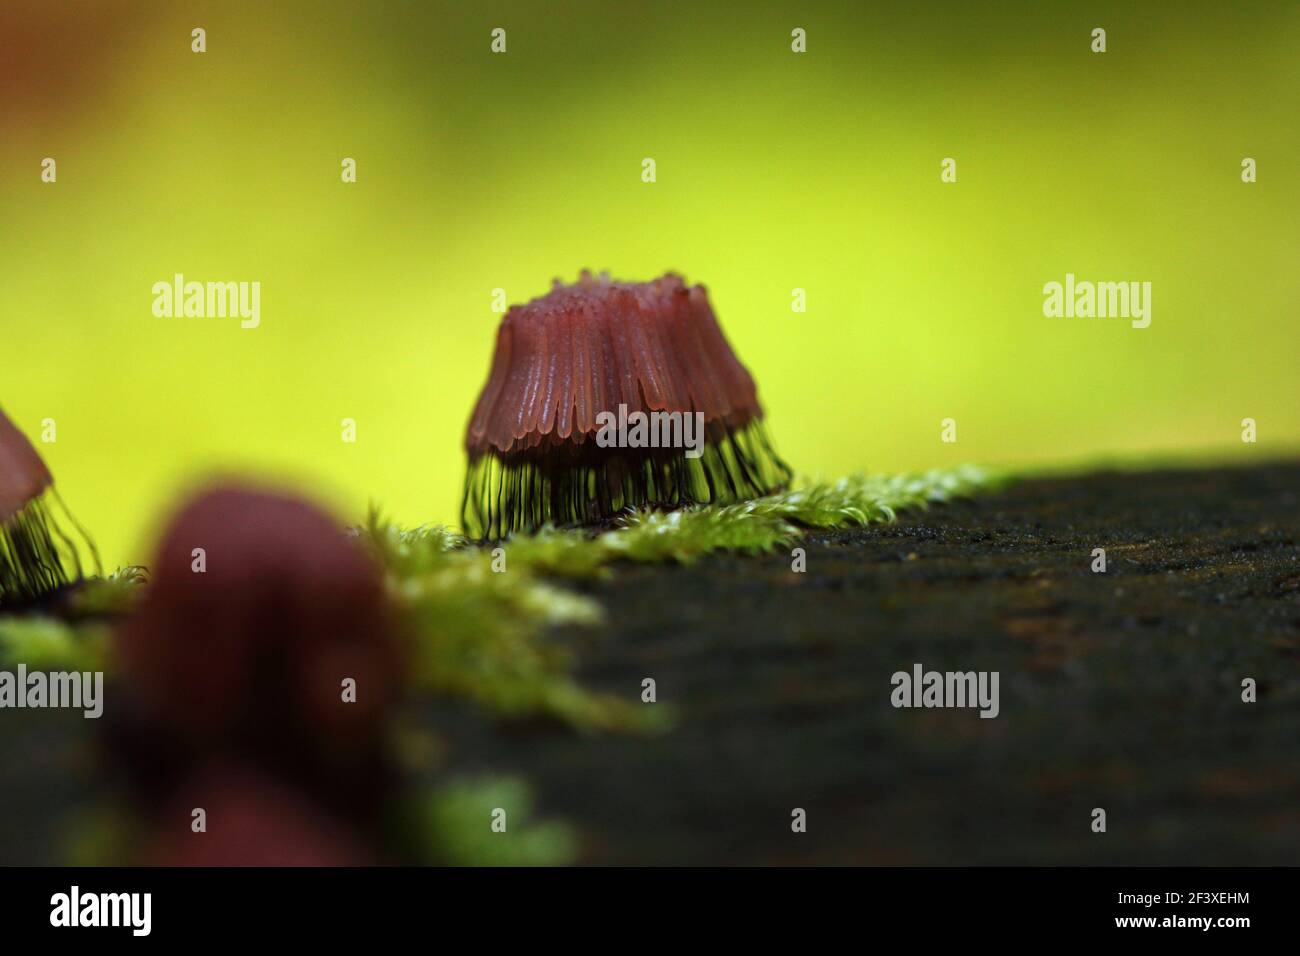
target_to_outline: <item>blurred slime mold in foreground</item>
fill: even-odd
[[[206,766],[186,780],[160,816],[172,825],[155,828],[143,861],[150,865],[175,866],[353,866],[376,863],[375,854],[356,834],[300,794],[268,777],[240,766],[217,764]],[[194,808],[204,808],[206,829],[196,833],[189,824]]]
[[[689,287],[672,273],[646,283],[622,283],[584,272],[573,286],[556,282],[551,292],[522,306],[512,306],[501,323],[489,377],[469,422],[465,443],[469,463],[462,512],[463,525],[472,537],[497,538],[544,525],[598,524],[628,509],[736,501],[771,493],[786,485],[792,474],[768,441],[753,379],[734,354],[717,323],[703,286]],[[607,444],[610,422],[630,422],[659,413],[633,440]],[[703,435],[691,435],[697,420],[703,420]],[[683,446],[682,438],[699,440],[694,448]]]
[[[116,632],[115,649],[125,685],[124,715],[110,724],[110,742],[139,797],[154,814],[172,803],[178,786],[217,761],[290,786],[339,819],[364,828],[375,825],[392,781],[384,724],[399,693],[402,661],[378,569],[326,514],[302,500],[229,484],[203,492],[183,507],[167,528],[152,566],[153,580],[136,613]],[[348,680],[356,682],[354,700],[344,697]]]

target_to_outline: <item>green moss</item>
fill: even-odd
[[[698,507],[671,512],[640,511],[623,518],[618,528],[593,537],[580,531],[547,530],[535,536],[510,538],[505,547],[510,561],[559,577],[589,577],[617,560],[689,562],[706,553],[721,551],[755,554],[791,544],[807,529],[833,529],[894,521],[898,511],[919,509],[988,487],[994,481],[986,472],[971,465],[913,475],[891,476],[851,476],[832,483],[814,483],[790,491],[730,505]]]
[[[385,570],[387,588],[406,625],[412,646],[411,677],[416,686],[434,695],[470,700],[498,716],[517,719],[543,717],[558,720],[578,729],[648,731],[663,723],[664,711],[643,707],[637,698],[596,693],[581,688],[572,677],[573,651],[547,632],[560,627],[591,628],[601,623],[604,614],[597,602],[540,579],[537,568],[525,562],[508,563],[503,573],[492,570],[497,558],[490,551],[467,547],[463,539],[441,527],[399,530],[374,513],[359,536],[373,548]]]
[[[514,718],[551,717],[579,729],[657,730],[672,720],[669,708],[643,706],[633,687],[620,696],[595,693],[580,687],[573,677],[574,655],[552,632],[558,627],[595,629],[604,619],[601,605],[560,585],[560,581],[605,575],[619,561],[688,562],[713,551],[759,553],[792,543],[808,528],[837,528],[892,521],[899,510],[921,508],[987,487],[992,482],[985,472],[970,466],[910,476],[856,476],[731,505],[699,507],[672,512],[641,511],[625,517],[615,529],[597,533],[581,529],[547,529],[492,545],[476,545],[443,526],[425,526],[405,531],[386,522],[374,510],[359,537],[371,547],[385,570],[387,586],[412,635],[415,683],[433,694],[471,700],[496,714]]]
[[[141,566],[128,566],[117,570],[106,576],[86,579],[69,597],[69,612],[71,617],[84,618],[124,615],[133,610],[136,602],[141,596],[148,577],[147,569]]]
[[[0,617],[0,663],[7,666],[21,663],[34,670],[71,671],[104,671],[108,660],[108,626],[101,623],[72,624],[59,619],[46,617]]]
[[[146,577],[143,567],[122,568],[105,577],[87,579],[70,592],[62,609],[63,617],[31,616],[0,616],[0,664],[26,664],[29,668],[49,670],[109,671],[111,662],[109,650],[110,618],[130,612],[141,593]]]
[[[533,820],[532,792],[524,782],[514,777],[491,777],[450,781],[403,807],[397,827],[408,847],[413,836],[418,857],[424,862],[462,866],[552,866],[572,863],[577,851],[577,838],[570,827],[558,822]],[[499,819],[502,810],[505,830],[496,833],[492,828],[495,813]]]

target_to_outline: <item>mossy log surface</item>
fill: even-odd
[[[580,676],[586,686],[639,697],[643,677],[656,680],[659,707],[673,707],[676,728],[658,737],[589,736],[550,726],[506,727],[439,707],[424,716],[448,741],[454,770],[521,772],[534,786],[540,813],[569,821],[581,835],[581,862],[613,864],[1300,864],[1300,465],[1247,469],[1119,473],[1020,482],[993,495],[902,517],[895,525],[809,536],[806,573],[793,573],[790,555],[709,558],[691,566],[621,566],[611,579],[586,588],[607,607],[609,627],[581,641]],[[981,720],[975,710],[893,708],[891,675],[918,663],[939,671],[1000,671],[1000,716]],[[792,808],[807,812],[807,833],[791,832]],[[1259,701],[1243,703],[1241,681],[1255,679]],[[1107,812],[1107,833],[1092,833],[1092,810]],[[1107,572],[1092,572],[1094,548],[1106,549]]]
[[[606,607],[606,627],[549,635],[574,647],[582,685],[639,701],[644,677],[656,680],[658,704],[674,713],[673,729],[657,735],[579,732],[553,723],[505,723],[467,705],[414,701],[409,714],[443,745],[428,782],[482,774],[521,776],[532,787],[535,816],[566,822],[578,838],[578,862],[606,864],[1300,864],[1300,463],[1241,469],[1116,473],[1019,482],[995,493],[904,516],[895,524],[807,537],[807,572],[793,573],[790,554],[708,557],[688,566],[619,563],[607,579],[576,585]],[[105,798],[108,778],[92,722],[70,712],[8,711],[2,715],[5,758],[0,764],[0,863],[61,863],[77,813]],[[976,710],[893,708],[891,675],[917,663],[938,671],[991,670],[1000,673],[1000,715],[981,720]],[[807,811],[807,833],[791,832],[792,809]],[[1257,681],[1258,702],[1242,702],[1242,679]],[[1092,833],[1092,810],[1107,812],[1107,833]],[[1107,572],[1092,572],[1094,548],[1106,549]]]

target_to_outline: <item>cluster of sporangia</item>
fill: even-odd
[[[174,864],[320,864],[373,862],[393,778],[385,730],[401,686],[401,654],[377,567],[326,514],[299,500],[239,486],[221,486],[203,493],[181,508],[161,538],[146,594],[114,636],[118,683],[104,716],[109,750],[152,834],[141,861]],[[509,312],[501,324],[491,373],[470,422],[464,523],[473,535],[496,538],[547,524],[598,524],[629,508],[729,500],[766,493],[787,481],[790,473],[767,444],[754,383],[724,339],[701,286],[687,288],[676,275],[641,284],[622,284],[584,273],[578,282]],[[82,575],[77,550],[54,522],[45,500],[53,479],[29,441],[0,413],[0,604],[29,602],[58,591]],[[680,447],[610,447],[595,442],[598,415],[624,409],[703,415],[704,443],[693,456]]]
[[[53,504],[61,507],[50,471],[29,441],[0,410],[0,607],[28,603],[56,592],[82,575],[80,548],[55,519]],[[95,547],[64,511],[93,557]]]
[[[469,461],[461,521],[472,536],[495,539],[549,525],[599,524],[628,509],[732,501],[768,494],[789,482],[790,470],[774,452],[766,436],[754,381],[732,351],[718,324],[703,286],[689,287],[673,273],[647,283],[621,283],[585,271],[571,287],[556,281],[550,294],[509,310],[500,326],[490,373],[469,423],[465,443]],[[662,413],[703,416],[705,444],[698,458],[682,447],[604,447],[598,443],[600,415]]]

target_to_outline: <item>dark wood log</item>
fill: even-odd
[[[581,647],[581,676],[586,684],[637,699],[645,676],[656,679],[659,704],[677,711],[676,730],[657,738],[588,737],[557,729],[523,732],[448,713],[436,725],[452,739],[452,768],[523,773],[537,789],[541,813],[569,820],[581,834],[583,862],[637,864],[1297,864],[1300,856],[1300,466],[1115,474],[1021,482],[996,495],[906,517],[895,525],[807,538],[807,573],[792,573],[790,556],[715,557],[690,567],[629,566],[591,590],[608,609],[612,627]],[[895,709],[890,675],[919,663],[932,670],[1000,672],[1000,715],[986,720],[970,709]],[[792,808],[807,810],[807,833],[791,832]],[[1107,811],[1107,833],[1092,833],[1092,809]],[[1257,681],[1258,702],[1242,702],[1244,678]],[[1092,572],[1094,548],[1106,549],[1107,572]]]
[[[580,838],[580,862],[640,864],[1297,864],[1300,856],[1300,464],[1234,469],[1117,473],[1021,482],[992,495],[905,517],[895,525],[807,537],[807,572],[792,572],[790,555],[712,557],[689,567],[626,565],[587,590],[607,607],[610,625],[600,634],[556,634],[551,639],[575,641],[583,684],[639,701],[643,678],[655,679],[659,706],[674,708],[675,729],[658,737],[582,734],[557,726],[505,724],[463,706],[416,702],[415,714],[446,746],[446,757],[424,782],[482,773],[522,776],[535,790],[537,815],[569,823]],[[90,772],[93,735],[79,715],[5,713],[6,760],[0,762],[0,863],[58,863],[71,808],[95,805],[107,795],[107,774]],[[918,664],[937,671],[998,671],[1000,713],[982,720],[975,709],[899,709],[891,705],[892,675]],[[1092,832],[1092,810],[1106,809],[1107,833]],[[795,807],[807,812],[807,833],[790,830]],[[1242,702],[1244,678],[1257,681],[1258,702]],[[1091,571],[1096,547],[1106,550],[1106,573]]]

